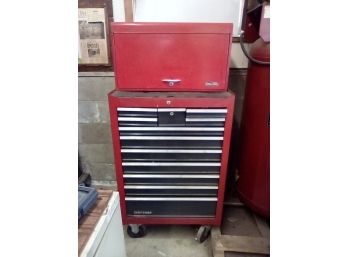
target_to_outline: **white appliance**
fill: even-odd
[[[119,201],[119,193],[114,191],[106,207],[89,239],[82,252],[80,257],[126,257],[125,243],[124,238],[122,222]]]

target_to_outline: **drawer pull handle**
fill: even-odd
[[[162,186],[138,185],[125,185],[124,188],[127,189],[198,189],[218,189],[218,186]]]
[[[213,162],[170,162],[124,162],[123,161],[122,166],[189,166],[193,167],[197,166],[212,167],[217,167],[221,166],[221,163]]]
[[[205,113],[203,114],[208,113],[227,113],[227,109],[187,109],[187,113]]]
[[[118,121],[148,121],[157,122],[157,118],[151,118],[135,117],[118,117]]]
[[[158,112],[185,112],[186,110],[186,108],[160,108],[159,107]]]
[[[119,127],[119,131],[162,131],[200,131],[198,132],[205,131],[224,131],[224,127]]]
[[[202,175],[180,174],[176,175],[166,174],[125,174],[124,173],[123,178],[219,178],[219,175],[215,174],[216,175]]]
[[[118,107],[117,109],[118,111],[133,112],[157,112],[157,108],[134,108],[122,107]]]
[[[164,82],[168,83],[169,86],[174,86],[176,82],[177,83],[181,82],[181,80],[179,79],[163,79],[162,82]]]
[[[222,153],[222,150],[218,149],[214,150],[205,149],[199,150],[201,149],[121,149],[121,152],[124,153]]]
[[[128,201],[215,201],[216,203],[217,199],[218,198],[214,197],[125,197],[125,200]]]
[[[186,118],[186,122],[203,122],[207,121],[218,122],[224,122],[225,120],[225,118]]]
[[[219,140],[222,141],[223,139],[223,137],[215,137],[205,136],[207,137],[199,136],[120,136],[120,139],[123,140],[211,140],[215,141]]]

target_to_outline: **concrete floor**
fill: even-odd
[[[201,244],[194,240],[199,226],[159,225],[148,225],[146,237],[140,238],[130,238],[127,233],[127,226],[124,227],[125,243],[126,245],[127,257],[212,257],[211,241],[209,237],[206,241]],[[221,227],[221,233],[225,235],[256,236],[261,236],[260,232],[256,224],[251,211],[243,207],[239,207],[225,206],[224,210],[223,221]],[[270,255],[225,252],[225,257],[265,257]],[[265,222],[269,224],[269,220],[264,219]]]
[[[199,226],[165,225],[149,225],[146,227],[147,231],[146,237],[140,238],[130,238],[127,233],[127,228],[125,225],[124,229],[127,257],[211,257],[212,254],[210,238],[201,244],[196,241],[195,238]]]

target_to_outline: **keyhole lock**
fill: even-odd
[[[174,114],[174,112],[170,112],[170,116],[173,116]]]
[[[163,79],[162,82],[164,82],[168,84],[168,86],[173,86],[177,83],[181,82],[181,79]]]

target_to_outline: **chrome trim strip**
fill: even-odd
[[[194,149],[121,149],[121,152],[124,153],[222,153],[222,150],[208,150],[204,149],[202,150]]]
[[[125,197],[125,200],[128,201],[217,201],[217,197]]]
[[[227,113],[227,109],[186,109],[186,112],[189,113]]]
[[[119,127],[119,131],[224,131],[224,127]]]
[[[153,118],[137,117],[118,117],[118,121],[153,121],[157,122],[157,118]]]
[[[203,162],[122,162],[122,166],[212,166],[216,167],[221,166],[221,163]]]
[[[218,186],[184,186],[186,185],[180,186],[174,186],[168,185],[164,186],[150,185],[124,185],[124,188],[127,189],[218,189]]]
[[[223,140],[223,137],[212,137],[208,136],[204,137],[200,136],[160,136],[120,136],[120,139],[123,140]]]
[[[146,215],[151,217],[154,218],[154,217],[161,218],[167,217],[174,218],[179,217],[177,218],[182,218],[183,216],[179,214],[175,215],[154,215],[150,214],[152,215]],[[189,218],[192,217],[197,219],[198,218],[213,218],[216,216],[214,215],[184,215],[185,218]],[[134,217],[142,217],[145,216],[141,214],[135,215],[137,214],[127,214],[127,216]]]
[[[157,112],[157,108],[132,108],[118,107],[117,110],[120,111],[128,111],[133,112],[131,111],[138,112]]]
[[[158,108],[158,112],[173,112],[171,111],[175,112],[173,111],[181,112],[185,112],[186,110],[186,108]]]
[[[123,178],[219,178],[219,175],[217,174],[207,175],[203,175],[197,174],[199,175],[189,174],[123,174]]]
[[[193,122],[208,121],[219,121],[224,122],[225,120],[225,118],[186,118],[186,122]]]

